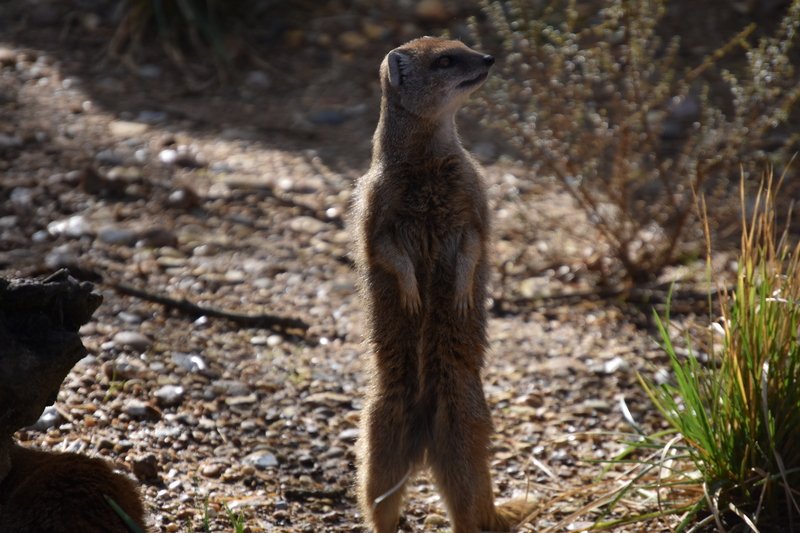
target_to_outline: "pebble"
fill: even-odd
[[[148,124],[119,120],[109,122],[108,128],[112,136],[119,138],[130,138],[139,136],[145,133],[149,128]]]
[[[441,515],[435,513],[431,513],[426,516],[424,523],[425,526],[439,527],[443,526],[447,524],[447,518]]]
[[[26,429],[44,432],[51,428],[55,427],[61,424],[64,420],[62,416],[54,406],[47,406],[44,410],[37,421]]]
[[[161,227],[155,227],[146,230],[141,233],[137,246],[149,248],[176,247],[178,242],[177,237],[171,230]]]
[[[112,227],[104,227],[98,232],[97,236],[98,240],[106,244],[118,246],[124,246],[133,247],[136,243],[138,239],[138,234],[135,230]]]
[[[345,442],[355,442],[358,437],[360,433],[359,428],[349,428],[342,431],[338,434],[338,439]]]
[[[250,387],[246,384],[236,380],[221,379],[212,381],[212,388],[219,394],[223,393],[233,397],[238,396],[247,396],[250,392]]]
[[[206,477],[213,477],[211,478],[219,477],[220,475],[226,467],[226,464],[216,463],[215,464],[205,465],[201,470],[201,474]]]
[[[132,472],[136,478],[142,481],[148,481],[158,479],[159,475],[159,466],[157,457],[152,452],[132,460]]]
[[[167,256],[161,256],[156,259],[156,263],[163,268],[167,269],[174,268],[180,268],[184,267],[188,264],[188,260],[186,258],[182,258]]]
[[[259,336],[255,336],[250,339],[250,343],[254,345],[266,345],[267,343],[267,336],[261,335],[257,335]]]
[[[182,402],[184,397],[185,392],[183,386],[169,385],[164,385],[153,394],[157,398],[160,405],[168,407],[176,405]]]
[[[122,157],[117,154],[112,150],[103,150],[96,155],[95,159],[98,163],[116,166],[122,165],[124,161]]]
[[[247,85],[255,88],[262,89],[266,89],[270,87],[272,82],[270,77],[266,72],[259,70],[255,70],[247,73],[245,81]]]
[[[201,166],[195,157],[190,154],[189,153],[173,149],[166,149],[159,152],[158,157],[161,162],[165,164],[186,167],[199,167]]]
[[[254,393],[246,395],[240,396],[230,396],[225,399],[225,403],[230,406],[238,406],[257,403],[259,397]]]
[[[315,218],[307,216],[300,216],[294,218],[290,221],[289,226],[293,231],[314,235],[327,228],[327,224]]]
[[[342,124],[348,117],[342,112],[334,110],[322,110],[308,116],[308,120],[314,124],[321,125],[332,125],[334,126]]]
[[[627,373],[631,371],[631,367],[629,363],[620,357],[615,357],[603,363],[603,372],[607,374],[613,374],[619,372],[623,373]]]
[[[157,65],[151,64],[144,64],[139,67],[138,73],[141,77],[151,79],[157,79],[161,77],[163,73],[163,69]]]
[[[77,253],[70,244],[65,244],[53,248],[45,257],[45,265],[49,268],[55,270],[62,268],[68,267],[77,263],[78,259],[78,255]]]
[[[64,219],[52,222],[47,225],[47,232],[54,236],[64,235],[71,238],[79,238],[85,235],[91,234],[91,228],[89,222],[81,215],[74,215],[74,216]]]
[[[277,467],[279,463],[275,455],[269,452],[262,451],[249,454],[243,460],[244,464],[249,464],[259,469],[263,469]]]
[[[24,142],[22,138],[17,135],[11,135],[0,133],[0,149],[19,148],[23,146]]]
[[[121,331],[115,335],[114,334],[113,340],[117,345],[130,347],[132,349],[139,352],[144,352],[152,345],[152,341],[147,337],[141,333],[128,331]]]
[[[128,359],[123,356],[115,360],[107,362],[103,366],[103,371],[107,378],[114,381],[133,379],[139,377],[146,368],[143,362]],[[113,343],[115,348],[118,345]]]
[[[315,393],[308,396],[303,400],[303,403],[315,406],[337,406],[341,405],[346,406],[350,406],[352,399],[351,397],[343,394],[331,392],[322,392],[318,393]]]
[[[137,121],[147,124],[151,124],[153,125],[162,123],[167,121],[168,116],[165,112],[145,110],[141,111],[137,117]]]
[[[154,433],[155,437],[161,439],[165,438],[170,437],[174,438],[179,436],[182,431],[180,427],[170,427],[168,428],[157,428]]]
[[[284,342],[283,336],[277,334],[273,334],[268,337],[266,341],[267,346],[274,348],[279,346]]]
[[[136,399],[131,399],[126,402],[122,409],[123,412],[132,417],[137,418],[141,418],[148,417],[153,414],[153,410],[151,406],[146,403]]]
[[[204,360],[201,356],[193,354],[186,354],[174,352],[171,357],[174,362],[188,371],[193,373],[205,370],[207,366]]]
[[[11,65],[14,65],[16,62],[16,54],[13,49],[4,46],[0,46],[0,67]]]

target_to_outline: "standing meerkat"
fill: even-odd
[[[481,54],[456,41],[425,37],[390,51],[380,66],[382,93],[380,120],[373,138],[373,155],[370,170],[358,182],[354,215],[357,239],[356,261],[360,274],[360,289],[366,301],[367,338],[373,365],[370,389],[362,417],[359,445],[359,497],[364,514],[378,533],[395,532],[408,477],[425,464],[430,466],[456,533],[475,533],[479,531],[510,531],[532,506],[520,501],[495,507],[489,467],[492,420],[483,392],[481,377],[487,343],[485,305],[489,275],[490,218],[485,186],[474,160],[463,148],[457,135],[454,114],[469,95],[483,84],[494,61],[492,56]]]

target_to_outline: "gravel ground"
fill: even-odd
[[[393,43],[430,30],[428,15],[416,13],[406,22],[386,18],[349,32],[344,12],[337,39],[320,40],[327,27],[300,35],[306,44],[279,43],[269,69],[252,70],[241,88],[188,94],[171,66],[145,57],[145,78],[100,57],[111,28],[74,26],[62,40],[62,27],[47,18],[64,3],[42,3],[24,19],[25,2],[9,2],[0,17],[0,99],[0,276],[40,275],[65,266],[77,277],[93,281],[106,300],[82,332],[89,354],[67,377],[57,402],[34,427],[19,432],[18,440],[29,447],[102,456],[141,482],[153,531],[203,531],[206,510],[211,531],[233,530],[224,505],[242,513],[250,531],[363,531],[354,496],[354,445],[365,383],[360,302],[355,292],[346,216],[355,178],[368,167],[370,136],[378,119],[377,64]],[[527,494],[543,502],[593,481],[603,466],[587,460],[610,459],[624,448],[613,433],[632,431],[619,410],[620,398],[647,429],[662,425],[637,383],[635,369],[650,374],[667,360],[645,331],[616,306],[585,298],[542,300],[549,296],[590,291],[604,251],[580,214],[551,181],[496,158],[502,148],[464,116],[464,141],[484,160],[495,217],[492,346],[484,386],[496,423],[493,471],[498,498]],[[273,314],[305,321],[308,331],[252,328],[229,320],[194,315],[115,291],[118,284],[235,313]],[[401,526],[404,531],[434,531],[448,526],[438,495],[427,476],[414,481]],[[525,529],[533,531],[553,525],[579,507],[573,498],[551,503]],[[564,228],[586,227],[584,239]],[[591,514],[572,521],[572,528],[585,525]],[[534,300],[521,308],[505,303]]]

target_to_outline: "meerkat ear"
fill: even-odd
[[[397,50],[393,50],[388,54],[389,80],[393,87],[400,89],[405,80],[405,75],[409,59],[405,54]]]

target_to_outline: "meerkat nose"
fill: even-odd
[[[495,61],[494,57],[489,55],[486,55],[482,57],[484,61],[488,66],[492,66],[493,65]]]

